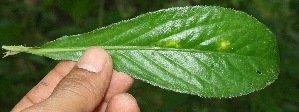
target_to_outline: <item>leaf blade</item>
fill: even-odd
[[[279,72],[279,61],[276,42],[273,34],[262,24],[253,18],[244,13],[219,7],[197,6],[193,7],[172,8],[142,15],[133,19],[114,24],[88,33],[70,36],[65,36],[54,41],[47,43],[39,48],[27,52],[35,54],[42,55],[58,60],[77,60],[82,54],[84,50],[90,46],[100,46],[106,49],[112,57],[115,69],[130,74],[136,78],[140,79],[157,86],[179,92],[194,94],[205,97],[230,97],[243,95],[263,88],[271,83],[276,79]]]

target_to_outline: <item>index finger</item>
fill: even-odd
[[[60,81],[60,80],[68,74],[74,66],[75,64],[75,62],[71,61],[61,61],[60,63],[55,66],[55,68],[50,71],[42,80],[25,95],[21,100],[12,110],[12,112],[18,112],[37,103],[38,103],[49,97],[56,86]]]

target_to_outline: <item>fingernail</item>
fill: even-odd
[[[87,49],[83,55],[79,60],[77,63],[77,67],[83,69],[84,69],[91,72],[96,72],[96,73],[101,71],[107,59],[107,55],[105,54],[106,52],[104,50],[97,47],[92,47],[88,49]]]

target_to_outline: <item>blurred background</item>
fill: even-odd
[[[262,90],[252,93],[248,95],[230,99],[202,98],[198,96],[191,95],[172,92],[155,87],[143,82],[136,80],[130,92],[131,94],[135,96],[142,111],[147,112],[157,111],[174,112],[251,112],[299,112],[299,0],[0,0],[0,45],[13,45],[38,46],[65,35],[77,34],[82,33],[123,20],[132,18],[138,15],[157,10],[171,7],[200,5],[219,6],[239,10],[248,13],[266,25],[276,36],[280,50],[281,64],[281,71],[278,79],[274,83]],[[26,54],[19,54],[0,59],[0,111],[10,111],[17,102],[36,84],[59,62],[47,58]],[[1,48],[0,53],[5,53]]]

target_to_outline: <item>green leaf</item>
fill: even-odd
[[[182,7],[166,9],[142,15],[130,20],[121,22],[83,34],[69,36],[65,36],[54,41],[47,43],[40,47],[3,46],[4,49],[9,50],[7,55],[25,52],[48,57],[57,60],[72,60],[76,61],[82,55],[84,50],[91,46],[100,46],[106,49],[113,58],[114,68],[119,71],[127,73],[138,79],[145,81],[153,85],[178,92],[193,94],[205,97],[232,97],[247,94],[261,89],[270,84],[276,79],[279,72],[279,59],[277,45],[274,35],[262,24],[252,17],[242,12],[219,7],[201,6],[193,7]]]

